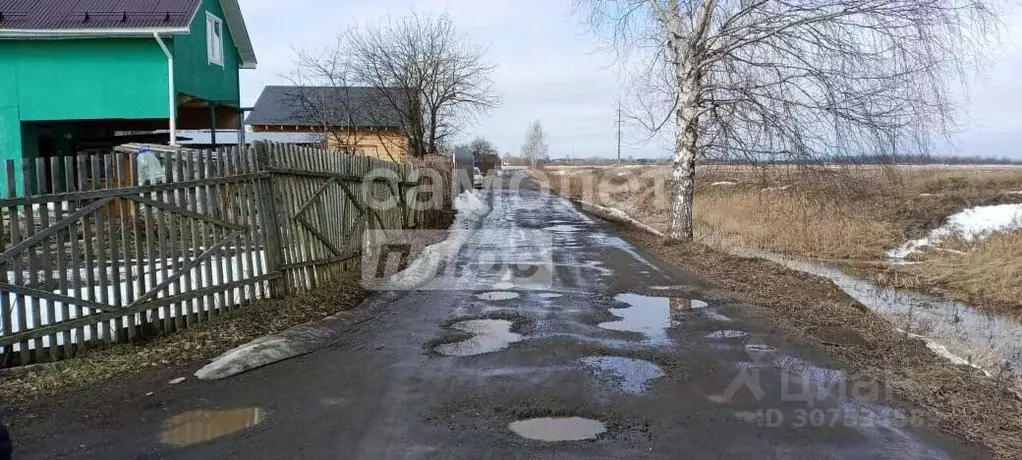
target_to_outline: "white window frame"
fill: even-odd
[[[207,12],[206,16],[207,46],[207,53],[208,63],[224,67],[224,32],[222,19],[211,13]],[[219,32],[219,42],[214,42],[217,29]]]

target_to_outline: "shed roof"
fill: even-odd
[[[36,39],[59,38],[89,38],[119,36],[148,36],[154,33],[167,34],[187,34],[201,4],[201,0],[0,0],[0,38]],[[229,29],[242,61],[242,68],[255,68],[256,59],[253,47],[237,0],[219,0]]]
[[[266,86],[246,120],[247,125],[323,126],[325,124],[335,127],[374,128],[402,128],[404,117],[402,107],[406,107],[408,98],[404,88],[346,87],[282,86]]]

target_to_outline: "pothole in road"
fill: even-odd
[[[705,337],[715,339],[729,339],[742,338],[748,336],[748,333],[742,331],[730,330],[721,330],[710,333]]]
[[[630,307],[610,310],[611,314],[621,319],[614,321],[601,323],[597,326],[605,329],[641,333],[647,337],[646,341],[652,344],[659,345],[668,344],[667,331],[671,324],[671,311],[683,311],[704,307],[705,303],[700,301],[680,298],[652,297],[629,293],[617,295],[614,299],[619,302],[628,303]]]
[[[580,359],[584,365],[593,370],[596,376],[616,386],[626,393],[637,394],[644,392],[648,387],[648,382],[666,375],[661,367],[651,362],[631,358],[604,356],[592,356]]]
[[[500,301],[514,299],[520,297],[520,294],[514,292],[498,291],[488,292],[476,295],[477,298],[481,300],[492,301]]]
[[[201,443],[230,435],[252,427],[262,422],[264,418],[263,412],[258,408],[249,408],[245,409],[211,411],[203,410],[187,412],[173,416],[166,422],[163,430],[160,435],[160,443],[170,446],[183,447]]]
[[[451,328],[473,334],[471,338],[461,341],[441,344],[434,347],[434,351],[443,355],[465,357],[495,352],[505,349],[512,343],[520,341],[524,338],[519,334],[511,332],[513,324],[510,320],[494,319],[460,321],[452,325]]]
[[[595,438],[606,431],[604,423],[595,420],[578,417],[564,417],[560,418],[539,418],[517,421],[510,424],[511,431],[524,438],[548,442],[569,441],[577,441]]]
[[[572,233],[581,231],[581,228],[575,225],[555,225],[543,228],[543,230],[559,233]]]

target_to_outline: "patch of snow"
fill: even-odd
[[[733,186],[737,185],[737,183],[732,181],[719,181],[711,184],[711,186]]]
[[[986,376],[991,378],[992,374],[966,359],[959,356],[949,351],[947,347],[936,342],[922,335],[911,333],[897,327],[894,331],[905,334],[909,337],[923,340],[927,348],[940,357],[950,362],[955,365],[962,366],[968,366],[980,370]]]
[[[348,324],[347,319],[339,314],[319,321],[302,324],[272,335],[261,337],[226,352],[193,374],[200,380],[206,381],[223,379],[260,367],[313,352],[329,342]]]
[[[928,236],[907,242],[901,247],[888,251],[888,256],[893,259],[903,259],[925,248],[937,245],[945,239],[952,237],[959,237],[968,242],[979,241],[994,234],[1022,229],[1022,204],[1004,204],[998,205],[973,207],[950,216],[942,226],[931,231]]]
[[[1018,191],[1010,191],[1006,192],[1006,194],[1011,195],[1022,195],[1022,190]]]
[[[789,189],[793,186],[791,184],[779,187],[771,187],[765,188],[760,191],[764,192],[769,192],[784,191]]]
[[[168,383],[170,385],[177,385],[186,381],[186,377],[181,377],[170,380]]]
[[[451,226],[448,238],[442,242],[426,247],[420,256],[415,260],[404,270],[382,281],[372,278],[364,278],[363,282],[368,282],[367,288],[386,290],[408,290],[415,289],[435,278],[440,267],[453,260],[473,235],[480,222],[490,212],[490,208],[482,198],[482,193],[475,190],[467,190],[454,199],[454,208],[457,212],[454,221]]]

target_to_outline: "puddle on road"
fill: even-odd
[[[557,225],[546,227],[545,226],[544,230],[558,233],[571,233],[581,231],[581,228],[575,225],[567,225],[561,224],[563,225]]]
[[[441,344],[434,347],[435,352],[449,356],[471,356],[495,352],[505,349],[512,343],[521,341],[524,337],[510,331],[513,323],[507,320],[488,319],[486,320],[470,320],[458,322],[451,326],[451,328],[474,334],[471,338],[458,342]]]
[[[562,297],[562,294],[552,293],[542,293],[538,295],[538,296],[543,299],[554,299]]]
[[[184,447],[224,437],[245,430],[261,423],[264,417],[262,411],[256,407],[247,409],[208,411],[204,410],[188,412],[176,415],[167,421],[160,435],[160,440],[162,444],[178,447]]]
[[[748,333],[742,331],[730,330],[722,330],[720,331],[716,331],[707,335],[706,338],[719,339],[729,339],[742,338],[748,336]]]
[[[565,418],[539,418],[517,421],[510,424],[510,430],[520,436],[530,439],[549,442],[566,441],[576,441],[590,439],[594,439],[599,435],[607,431],[603,423],[595,420],[577,417],[567,417]]]
[[[492,301],[500,301],[514,299],[520,297],[520,294],[513,292],[497,291],[492,292],[488,292],[476,295],[477,298],[481,300]]]
[[[773,361],[774,366],[798,375],[811,382],[821,383],[825,383],[838,381],[843,378],[844,373],[842,371],[821,367],[813,364],[806,360],[790,356],[780,356]]]
[[[671,323],[671,299],[660,297],[651,297],[628,293],[615,296],[614,300],[632,305],[629,308],[609,309],[612,314],[620,319],[615,321],[600,323],[599,327],[611,330],[641,333],[647,337],[646,342],[658,345],[668,344],[667,331]]]
[[[637,394],[646,391],[648,382],[666,375],[660,366],[647,361],[621,357],[599,356],[592,356],[580,359],[584,365],[593,370],[597,376],[616,386],[626,393]]]

